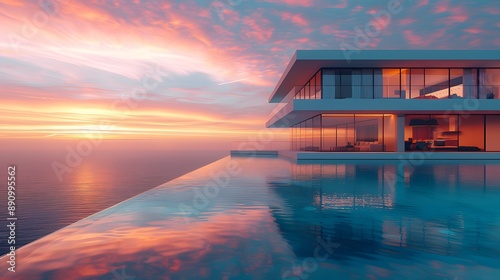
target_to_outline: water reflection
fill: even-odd
[[[274,179],[269,182],[271,189],[283,198],[289,209],[274,209],[273,213],[283,236],[290,244],[296,255],[304,259],[315,257],[312,249],[318,238],[325,240],[329,238],[340,246],[332,254],[330,263],[343,263],[344,268],[336,272],[348,271],[345,266],[362,267],[371,263],[384,271],[374,270],[370,272],[349,271],[364,278],[372,273],[381,277],[395,276],[393,267],[401,266],[411,271],[416,263],[431,270],[421,277],[438,276],[449,277],[456,275],[451,268],[454,261],[470,269],[474,267],[497,276],[500,272],[493,268],[500,264],[497,257],[500,253],[500,222],[498,205],[500,204],[499,164],[479,164],[475,163],[459,164],[428,163],[417,166],[402,166],[399,162],[359,164],[350,163],[327,163],[291,164],[291,179],[288,186]],[[386,259],[391,262],[384,265],[374,264]],[[408,274],[410,278],[416,277]]]
[[[77,160],[75,156],[71,158],[72,165],[67,162],[68,153],[62,146],[60,151],[52,150],[39,150],[35,151],[17,150],[3,150],[0,159],[0,166],[15,163],[18,169],[16,201],[20,227],[16,241],[18,248],[35,240],[126,199],[141,193],[166,181],[170,180],[215,160],[226,154],[221,151],[147,151],[140,148],[133,151],[118,151],[96,148],[75,167]],[[0,226],[0,255],[7,253],[8,244],[3,241],[3,236],[8,236],[7,227]],[[3,201],[7,201],[7,192],[0,192],[0,204],[3,208]],[[7,182],[7,172],[0,172],[0,182]],[[67,166],[60,169],[52,168],[55,161]],[[0,216],[4,221],[8,212],[0,211]],[[59,171],[64,180],[60,181],[55,170]]]
[[[291,262],[291,252],[287,249],[287,245],[277,232],[276,224],[269,210],[269,204],[280,205],[279,199],[269,193],[263,177],[252,176],[262,169],[258,166],[246,165],[245,173],[236,178],[232,178],[235,185],[226,188],[204,208],[200,210],[200,215],[187,216],[179,206],[180,202],[190,203],[198,192],[212,179],[215,173],[225,170],[226,159],[203,168],[74,224],[22,248],[18,252],[18,267],[16,273],[10,275],[9,279],[113,279],[113,271],[119,271],[124,268],[127,274],[139,279],[198,279],[202,278],[223,279],[243,275],[251,275],[253,279],[280,278],[282,268]],[[6,257],[2,258],[2,274],[9,274],[5,269]]]
[[[497,183],[500,164],[427,164],[414,167],[400,167],[398,163],[317,163],[293,164],[280,158],[242,158],[223,159],[74,224],[18,250],[18,271],[8,279],[113,279],[113,273],[123,271],[136,279],[280,279],[288,270],[301,279],[360,278],[471,278],[478,275],[499,276],[500,232],[500,188]],[[315,267],[303,267],[304,261],[314,259],[317,247],[326,252],[321,242],[330,242],[338,245],[326,258],[315,262]],[[241,168],[239,174],[227,176],[228,166]],[[229,182],[227,186],[206,190],[215,182]],[[184,206],[195,207],[196,211],[188,215]],[[0,260],[5,265],[5,257]]]

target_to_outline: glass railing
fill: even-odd
[[[459,85],[448,88],[442,86],[428,87],[416,85],[409,86],[405,85],[401,86],[397,85],[354,86],[352,85],[342,86],[333,86],[324,85],[321,89],[312,95],[312,91],[307,95],[308,91],[302,88],[297,92],[296,87],[287,95],[288,99],[283,103],[288,103],[291,98],[296,99],[387,99],[500,99],[500,85],[485,85],[480,87],[473,85]]]

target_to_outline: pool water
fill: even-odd
[[[319,162],[295,163],[279,158],[227,157],[73,224],[18,250],[16,273],[6,271],[7,255],[1,259],[2,269],[0,275],[13,279],[383,279],[499,279],[500,272],[500,163],[467,162],[463,163],[425,162],[415,165],[399,162]]]

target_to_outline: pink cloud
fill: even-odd
[[[416,46],[422,46],[426,45],[425,40],[424,38],[420,36],[415,34],[412,30],[405,30],[403,33],[406,40],[409,45]]]
[[[429,1],[430,0],[421,0],[419,1],[418,2],[417,7],[422,7],[428,5]]]
[[[356,5],[352,10],[352,12],[358,12],[364,9],[363,8],[361,5]]]
[[[399,25],[408,25],[416,22],[416,20],[412,18],[407,18],[399,20]]]
[[[470,41],[469,40],[469,45],[473,46],[474,47],[478,47],[481,43],[481,39],[477,38],[474,39]]]
[[[467,12],[464,7],[454,7],[450,9],[451,16],[448,17],[449,20],[453,22],[464,22],[468,20],[469,18],[469,14],[468,16]]]
[[[496,15],[500,15],[500,8],[498,7],[493,6],[489,5],[488,4],[487,8],[485,8],[481,9],[481,11],[489,14]]]
[[[353,36],[354,32],[355,31],[344,30],[343,31],[339,25],[325,25],[320,28],[321,33],[327,35],[333,35],[338,38],[342,38],[345,39]]]
[[[444,42],[448,43],[449,41],[445,38],[447,34],[447,29],[441,28],[430,34],[425,34],[425,36],[421,36],[416,34],[411,30],[405,30],[403,33],[405,39],[408,44],[413,46],[420,47],[428,47],[432,45],[436,46]],[[443,48],[444,46],[440,47]]]
[[[299,26],[306,26],[309,24],[307,20],[305,19],[303,15],[289,12],[281,12],[280,15],[282,20],[287,21],[289,21]]]
[[[474,27],[469,27],[471,28],[464,29],[464,31],[470,34],[480,34],[485,32],[482,29]]]
[[[348,0],[341,0],[340,2],[339,0],[337,4],[333,4],[331,7],[335,8],[342,9],[346,8],[348,5]]]
[[[244,25],[241,29],[243,37],[253,40],[255,40],[260,43],[263,43],[267,41],[272,37],[274,30],[272,24],[269,19],[265,18],[262,14],[262,10],[257,10],[251,15],[243,18],[242,23]]]
[[[265,0],[265,2],[275,3],[280,4],[284,4],[290,6],[296,6],[309,7],[313,6],[314,2],[314,0]]]
[[[448,0],[443,0],[441,1],[437,1],[437,2],[434,7],[434,13],[438,13],[437,14],[446,12],[448,10],[450,1]]]

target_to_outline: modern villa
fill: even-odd
[[[291,153],[298,159],[334,159],[338,158],[393,159],[417,152],[426,152],[427,157],[437,159],[500,159],[500,124],[500,51],[480,50],[386,50],[382,51],[366,50],[354,53],[338,50],[297,50],[269,99],[269,103],[279,103],[266,124],[270,128],[291,128]]]

